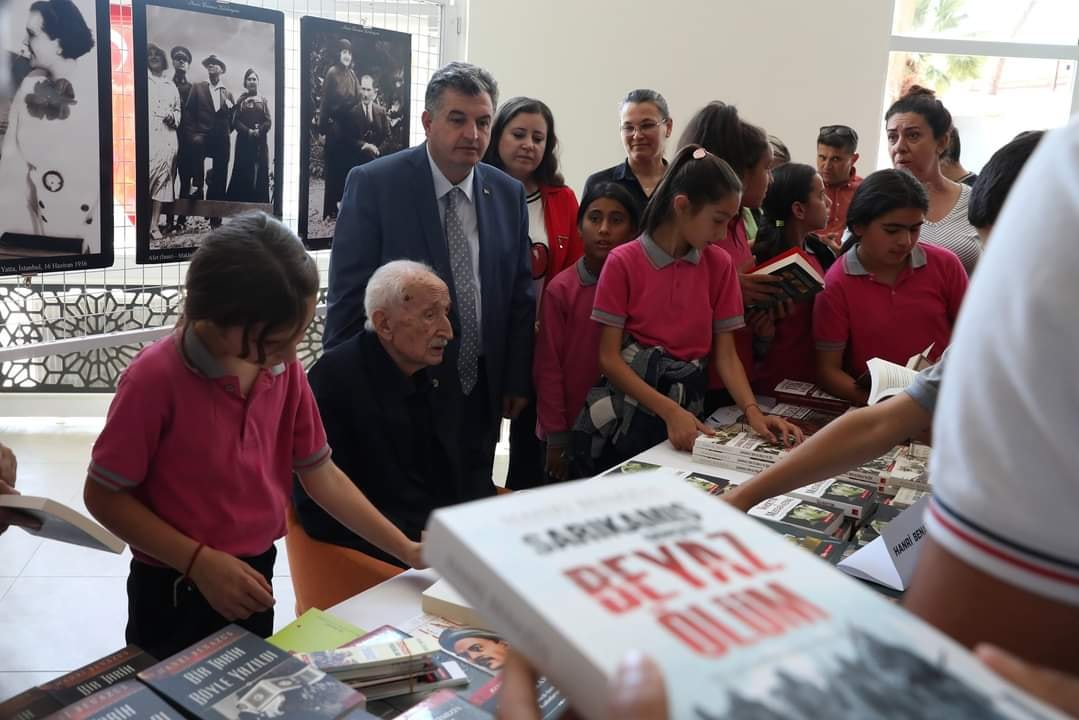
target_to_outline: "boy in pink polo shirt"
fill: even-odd
[[[612,387],[632,400],[637,414],[648,417],[647,430],[633,440],[633,445],[660,443],[666,436],[678,450],[690,451],[699,432],[713,432],[697,417],[702,411],[706,378],[703,369],[710,356],[716,364],[720,377],[756,431],[771,439],[801,437],[796,428],[780,418],[763,414],[755,402],[731,332],[743,326],[742,301],[736,269],[728,254],[708,246],[725,236],[728,222],[738,212],[741,183],[728,164],[700,147],[690,144],[679,151],[644,212],[641,237],[612,251],[599,281],[592,318],[603,325],[598,364]],[[692,387],[685,385],[678,398],[667,396],[635,371],[623,356],[623,345],[630,339],[643,348],[660,349],[666,359],[699,366]],[[618,431],[609,447],[598,451],[594,441],[590,452],[592,459],[603,458],[603,464],[624,461],[627,448],[617,446]]]
[[[597,279],[610,251],[634,237],[639,224],[636,204],[629,192],[616,183],[603,182],[590,187],[583,199],[578,214],[578,225],[584,245],[584,255],[573,266],[562,271],[548,284],[542,306],[534,363],[534,379],[537,396],[538,429],[540,437],[546,441],[546,472],[549,480],[555,481],[568,479],[567,454],[570,430],[584,405],[588,391],[599,381],[598,351],[601,326],[590,319],[594,303]]]
[[[869,393],[856,385],[856,378],[865,372],[868,360],[876,356],[902,365],[932,343],[934,360],[946,349],[969,280],[960,261],[951,251],[917,242],[928,207],[928,197],[923,186],[908,172],[888,169],[870,174],[857,190],[848,211],[848,226],[852,234],[850,245],[825,276],[825,288],[814,301],[813,331],[817,354],[818,382],[825,391],[854,403],[865,404]]]
[[[167,657],[234,621],[265,638],[273,631],[273,541],[283,536],[294,471],[310,495],[351,530],[414,567],[421,566],[421,549],[377,511],[350,480],[332,463],[321,420],[295,349],[313,317],[319,281],[317,268],[297,237],[279,221],[260,213],[238,218],[211,233],[191,260],[186,279],[183,315],[174,334],[142,350],[122,376],[104,428],[93,449],[84,495],[87,508],[100,522],[131,545],[134,557],[127,585],[129,605],[126,639],[158,658]]]

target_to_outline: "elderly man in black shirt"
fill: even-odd
[[[426,368],[442,363],[445,346],[452,338],[449,288],[427,265],[400,259],[381,266],[372,276],[365,291],[366,326],[360,334],[326,352],[308,373],[336,464],[361,488],[373,504],[410,538],[418,541],[432,509],[474,498],[463,487],[459,460],[452,440],[454,429],[436,421],[431,404],[439,390],[436,380],[429,378]],[[294,484],[294,503],[303,528],[312,538],[356,549],[402,568],[402,563],[353,534],[310,499],[298,482]]]

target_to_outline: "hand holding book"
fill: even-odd
[[[759,275],[744,273],[739,273],[739,281],[743,297],[743,302],[745,306],[760,305],[768,305],[777,300],[783,293],[781,286],[781,278],[770,275]]]

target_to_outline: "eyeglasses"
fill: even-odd
[[[819,137],[824,137],[830,135],[835,135],[843,137],[847,137],[853,140],[857,144],[858,140],[858,136],[855,130],[848,126],[842,125],[830,125],[826,126],[822,126],[819,131]]]
[[[627,123],[620,126],[621,133],[626,136],[631,136],[638,132],[645,134],[653,132],[665,124],[662,122],[657,122],[650,120],[646,120],[638,125],[634,125]]]

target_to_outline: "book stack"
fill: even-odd
[[[468,685],[470,681],[467,672],[456,659],[446,654],[435,639],[423,636],[412,636],[392,626],[384,626],[334,650],[298,656],[362,692],[369,701],[383,700],[448,688]]]
[[[788,493],[791,496],[828,508],[840,511],[845,516],[851,518],[862,518],[871,513],[878,503],[878,492],[863,485],[829,479],[808,485]]]
[[[819,506],[794,497],[782,495],[765,500],[751,508],[748,512],[750,516],[767,522],[810,531],[822,536],[834,536],[842,531],[844,518],[842,513]]]
[[[789,453],[789,448],[770,442],[758,435],[747,425],[737,423],[716,429],[716,434],[712,436],[700,435],[694,443],[693,460],[736,471],[755,474],[770,467]],[[887,468],[900,452],[901,448],[894,448],[883,456],[837,476],[835,480],[864,486],[875,490],[878,486],[880,473]]]
[[[419,677],[434,671],[436,667],[432,657],[440,649],[436,642],[423,638],[409,638],[384,642],[343,647],[329,650],[294,654],[298,659],[321,670],[327,674],[342,682],[358,688],[377,686],[383,683]]]
[[[928,471],[929,454],[927,446],[915,443],[900,452],[895,458],[880,474],[878,478],[878,490],[882,495],[895,496],[900,490],[905,489],[924,492],[930,492],[930,485]]]
[[[880,503],[870,519],[856,532],[853,542],[857,549],[867,544],[877,538],[885,526],[900,514],[903,508],[892,505]]]
[[[775,386],[773,394],[778,402],[788,403],[804,407],[810,407],[836,414],[841,414],[850,408],[850,403],[842,399],[825,392],[818,386],[812,383],[790,380],[784,380]]]

